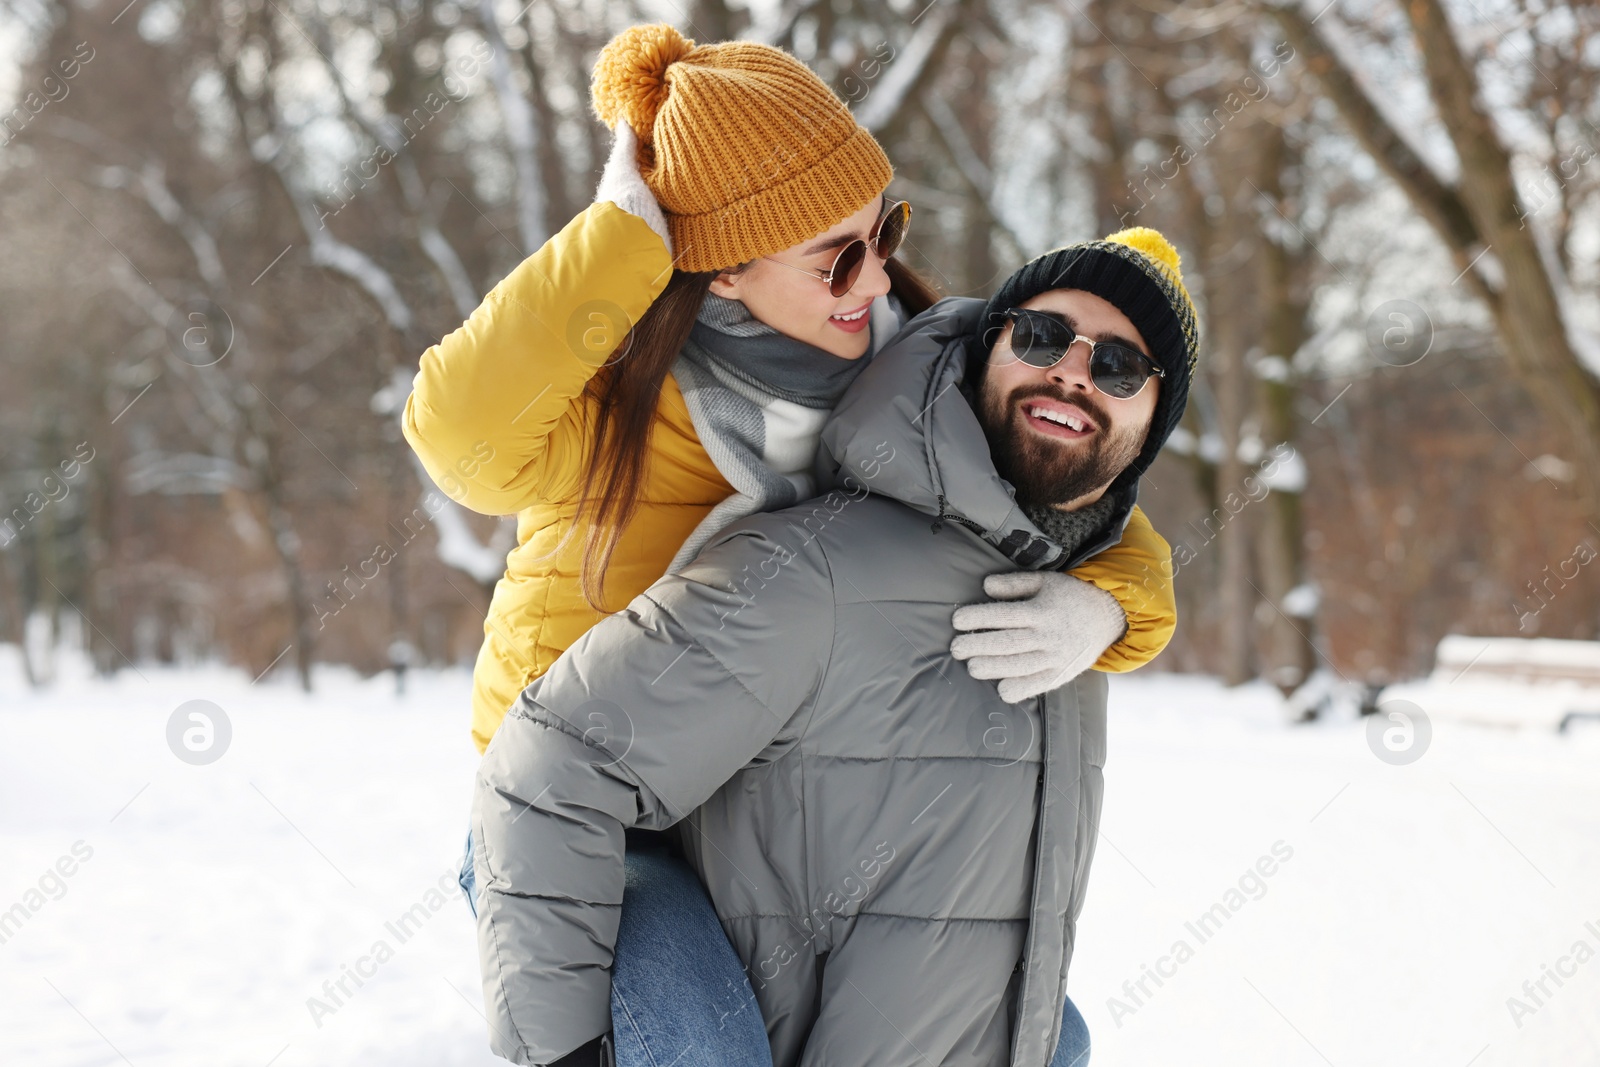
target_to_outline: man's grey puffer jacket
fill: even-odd
[[[838,488],[818,501],[742,520],[714,538],[694,562],[592,629],[515,702],[482,761],[475,796],[480,947],[493,1050],[519,1064],[546,1064],[610,1029],[609,972],[624,884],[624,827],[664,828],[682,821],[684,845],[753,984],[778,1067],[887,1067],[941,1065],[1045,1067],[1057,1042],[1072,948],[1101,813],[1107,681],[1093,670],[1046,696],[1011,706],[949,656],[954,607],[983,599],[984,576],[1018,567],[1071,566],[1119,540],[1134,499],[1130,489],[1106,535],[1067,557],[1024,516],[993,467],[982,429],[957,382],[982,302],[950,299],[909,325],[857,378],[824,431],[820,466]]]

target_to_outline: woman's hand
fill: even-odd
[[[1007,703],[1016,703],[1063,685],[1094,664],[1105,650],[1127,631],[1127,618],[1117,598],[1096,586],[1066,573],[1054,571],[1026,571],[992,575],[985,579],[984,592],[997,599],[988,603],[960,607],[952,619],[957,630],[982,632],[958,634],[950,644],[953,657],[967,661],[972,678],[1000,679],[999,694]]]
[[[625,120],[619,119],[616,124],[614,143],[595,194],[595,202],[610,201],[623,210],[641,218],[661,237],[671,255],[674,251],[664,213],[643,179],[639,169],[637,136]]]

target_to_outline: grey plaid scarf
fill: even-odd
[[[873,303],[869,353],[858,360],[844,359],[787,336],[753,317],[742,303],[708,294],[695,326],[672,368],[696,431],[714,464],[736,491],[714,507],[684,542],[667,568],[673,574],[689,562],[711,537],[741,517],[794,505],[817,493],[812,467],[822,426],[833,406],[883,342],[898,330],[900,316],[888,297]]]

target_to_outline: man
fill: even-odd
[[[623,889],[624,830],[682,825],[682,844],[753,984],[777,1067],[894,1067],[920,1064],[1046,1067],[1057,1047],[1074,936],[1098,828],[1105,747],[1105,676],[1089,670],[1038,697],[1011,703],[987,681],[997,656],[1024,656],[1082,630],[1104,647],[1116,638],[1117,599],[1084,582],[1049,633],[967,633],[952,651],[969,664],[963,673],[949,659],[953,627],[983,631],[1007,605],[951,606],[976,599],[998,566],[1059,570],[1116,545],[1136,497],[1138,480],[1181,417],[1198,348],[1195,318],[1172,247],[1154,230],[1138,229],[1049,253],[1024,267],[989,301],[948,299],[908,325],[853,383],[823,432],[821,471],[839,489],[816,502],[743,520],[716,537],[693,563],[594,628],[518,699],[485,755],[474,798],[480,944],[494,1051],[520,1064],[546,1064],[596,1040],[610,1029],[609,971]],[[1028,595],[1027,574],[1002,577],[1001,595]]]

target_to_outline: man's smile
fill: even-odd
[[[1073,440],[1091,437],[1097,430],[1096,422],[1080,407],[1044,397],[1034,397],[1022,402],[1020,407],[1026,423],[1036,431],[1049,436]]]

